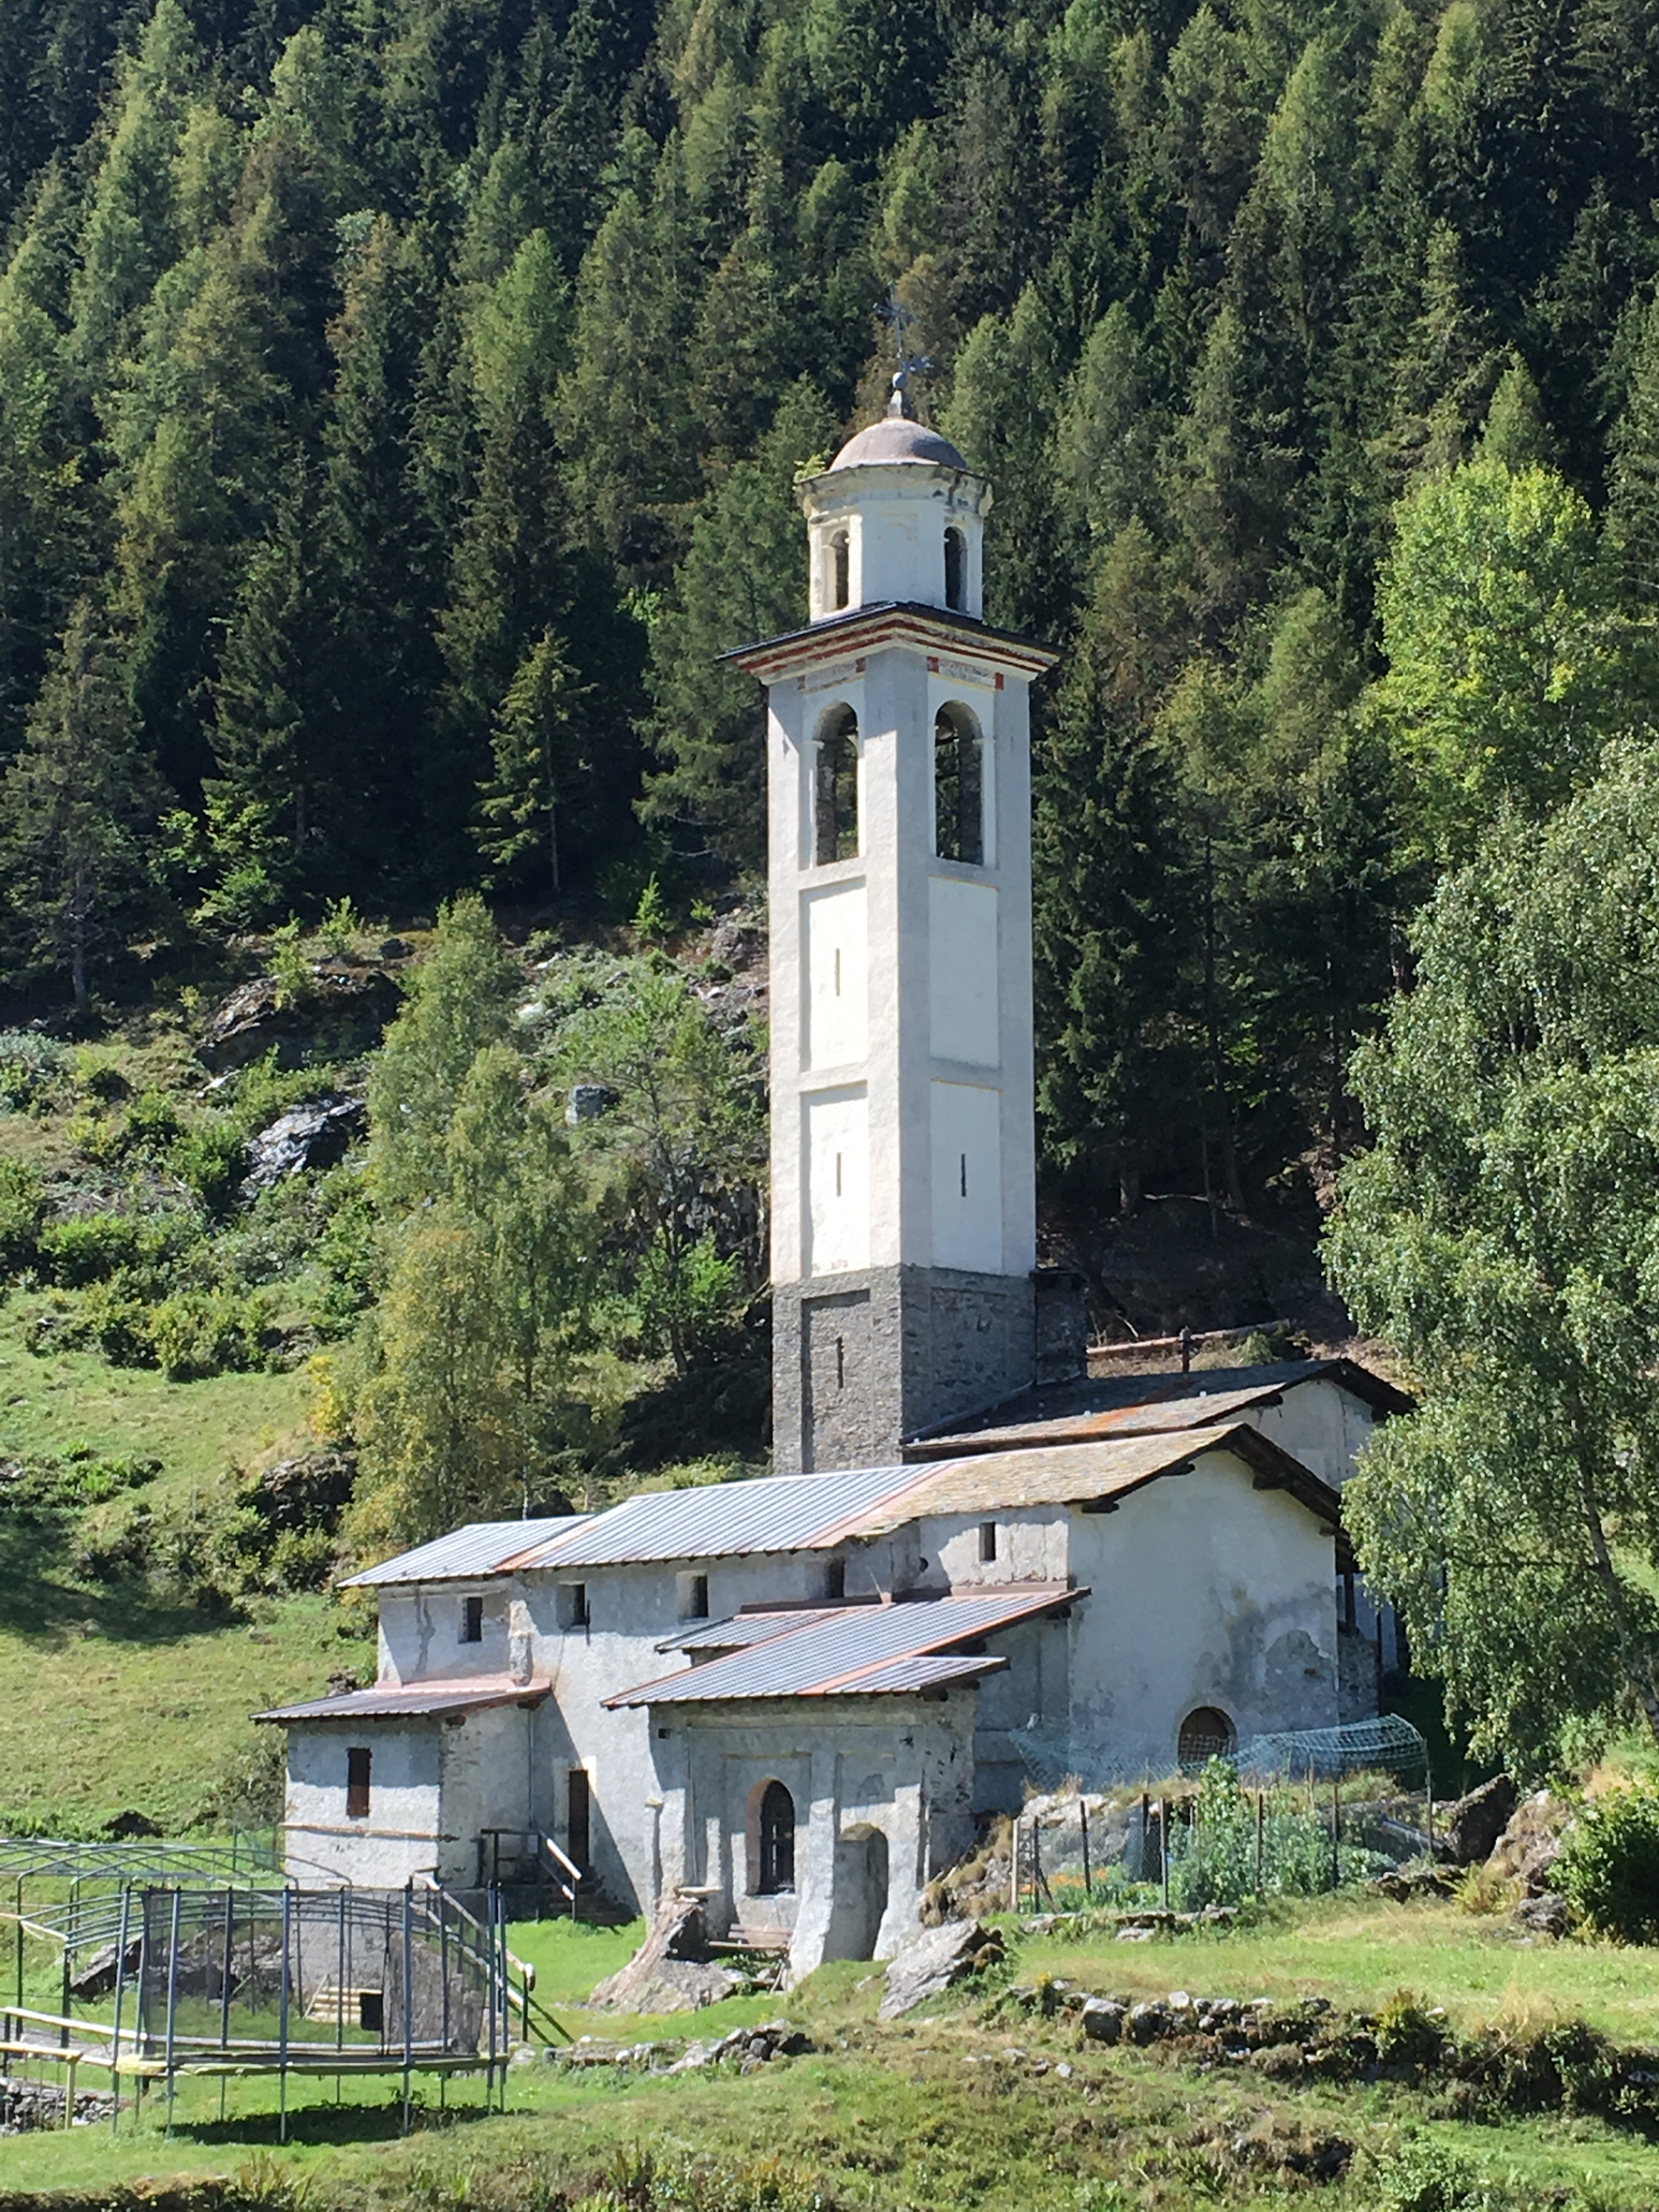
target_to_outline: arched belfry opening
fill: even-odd
[[[973,718],[964,708],[948,704],[939,709],[934,724],[934,848],[938,857],[981,866],[985,859],[983,740]]]
[[[820,865],[858,857],[859,849],[858,721],[850,707],[833,709],[823,723],[817,739],[814,796],[814,861]]]
[[[850,538],[848,530],[843,528],[835,531],[830,538],[829,568],[830,604],[832,611],[843,611],[848,606],[850,598]]]

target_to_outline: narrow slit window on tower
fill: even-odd
[[[967,1158],[964,1151],[960,1157],[960,1194],[964,1200],[968,1194],[967,1171]]]
[[[976,865],[983,864],[984,853],[982,741],[964,713],[945,706],[935,717],[934,741],[935,850],[939,857]]]
[[[482,1642],[483,1621],[483,1600],[481,1596],[468,1596],[463,1599],[461,1641],[467,1644],[478,1644]]]
[[[945,579],[946,605],[949,610],[962,611],[965,608],[966,547],[963,533],[958,526],[947,526],[944,536]]]
[[[993,1521],[979,1524],[978,1538],[979,1559],[981,1563],[994,1563],[998,1555],[998,1534],[997,1524]]]
[[[843,1195],[843,1155],[838,1152],[835,1157],[835,1193],[838,1198]]]
[[[836,1382],[838,1390],[845,1388],[844,1339],[838,1337],[835,1341],[836,1364]]]
[[[815,859],[817,865],[857,857],[859,849],[858,773],[857,721],[849,709],[843,709],[826,724],[817,745],[815,801]]]
[[[830,538],[830,602],[832,610],[843,610],[848,606],[850,595],[850,544],[848,532],[843,529],[835,532]]]

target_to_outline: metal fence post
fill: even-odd
[[[117,2134],[120,2106],[120,2060],[125,1970],[130,1914],[131,1883],[123,1887],[117,1952],[113,2021],[111,2087],[112,2090],[111,2134]]]
[[[407,2135],[410,2126],[413,2021],[412,1963],[413,1950],[412,1902],[412,1879],[406,1880],[404,1892],[402,1944],[404,2033],[404,2082],[402,2132]]]
[[[1170,1909],[1170,1853],[1169,1802],[1167,1795],[1160,1799],[1160,1845],[1162,1908],[1167,1914]]]
[[[176,1886],[172,1890],[169,1924],[169,1966],[165,2035],[165,2060],[167,2071],[167,2119],[164,2132],[169,2136],[173,2118],[175,2096],[174,2067],[179,1951],[182,1915],[182,1891]]]
[[[292,1890],[286,1885],[282,1892],[281,1921],[281,1939],[282,1952],[279,1988],[278,2069],[279,2072],[279,2141],[286,2145],[287,2122],[286,2095],[287,2057],[290,1991],[289,1946],[292,1930]]]

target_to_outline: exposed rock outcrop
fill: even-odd
[[[1002,1958],[1004,1946],[1000,1933],[974,1920],[949,1922],[920,1930],[906,1941],[888,1965],[879,2015],[884,2021],[897,2018]]]
[[[1445,1808],[1444,1836],[1447,1853],[1455,1864],[1471,1866],[1487,1859],[1517,1809],[1518,1791],[1509,1775],[1501,1774]]]
[[[693,2010],[718,2001],[741,1985],[741,1974],[710,1959],[708,1931],[701,1902],[671,1891],[659,1908],[656,1921],[634,1957],[615,1974],[597,1985],[588,2002],[595,2009],[627,2013],[656,2013]]]
[[[289,1109],[248,1142],[249,1167],[242,1185],[243,1194],[251,1199],[260,1190],[302,1172],[321,1171],[336,1164],[366,1127],[366,1102],[360,1098],[329,1098]]]

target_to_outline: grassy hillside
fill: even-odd
[[[1344,2212],[1632,2212],[1659,2194],[1659,2152],[1641,2126],[1551,2110],[1510,2110],[1407,2062],[1374,2083],[1322,2077],[1294,2064],[1204,2066],[1178,2048],[1107,2048],[1080,2040],[1071,2018],[999,2001],[999,1983],[965,1990],[890,2027],[875,2021],[882,1969],[855,1962],[824,1968],[787,1998],[734,1999],[697,2015],[629,2019],[581,2013],[572,2001],[617,1959],[624,1936],[562,1925],[511,1931],[516,1950],[536,1945],[539,1980],[572,2032],[604,2042],[651,2041],[664,2058],[683,2042],[784,2013],[812,2040],[811,2052],[744,2075],[732,2067],[678,2077],[531,2064],[508,2072],[504,2115],[483,2115],[481,2082],[417,2086],[415,2135],[401,2143],[395,2085],[291,2083],[289,2144],[278,2147],[274,2086],[255,2080],[218,2085],[184,2083],[168,2136],[160,2097],[112,2141],[104,2128],[24,2137],[0,2146],[0,2203],[22,2208],[51,2190],[57,2212],[139,2197],[198,2212],[226,2202],[391,2212],[446,2204],[495,2212],[535,2204],[553,2212],[1188,2212],[1197,2204]],[[1046,1944],[1013,1941],[1012,1978],[1027,1987],[1046,1969],[1101,1992],[1316,1997],[1373,2015],[1395,2004],[1408,1974],[1424,2006],[1446,1998],[1464,2034],[1493,2027],[1512,2053],[1541,2033],[1571,2031],[1577,2007],[1624,1980],[1624,1963],[1605,1950],[1523,1946],[1497,1917],[1470,1918],[1456,1905],[1377,1909],[1342,1900],[1277,1911],[1253,1931],[1137,1946],[1070,1946],[1063,1967]],[[1485,1961],[1490,1990],[1454,1997],[1431,1969],[1440,1955]],[[1626,2046],[1639,2020],[1615,1998],[1604,2009],[1614,2038]]]

